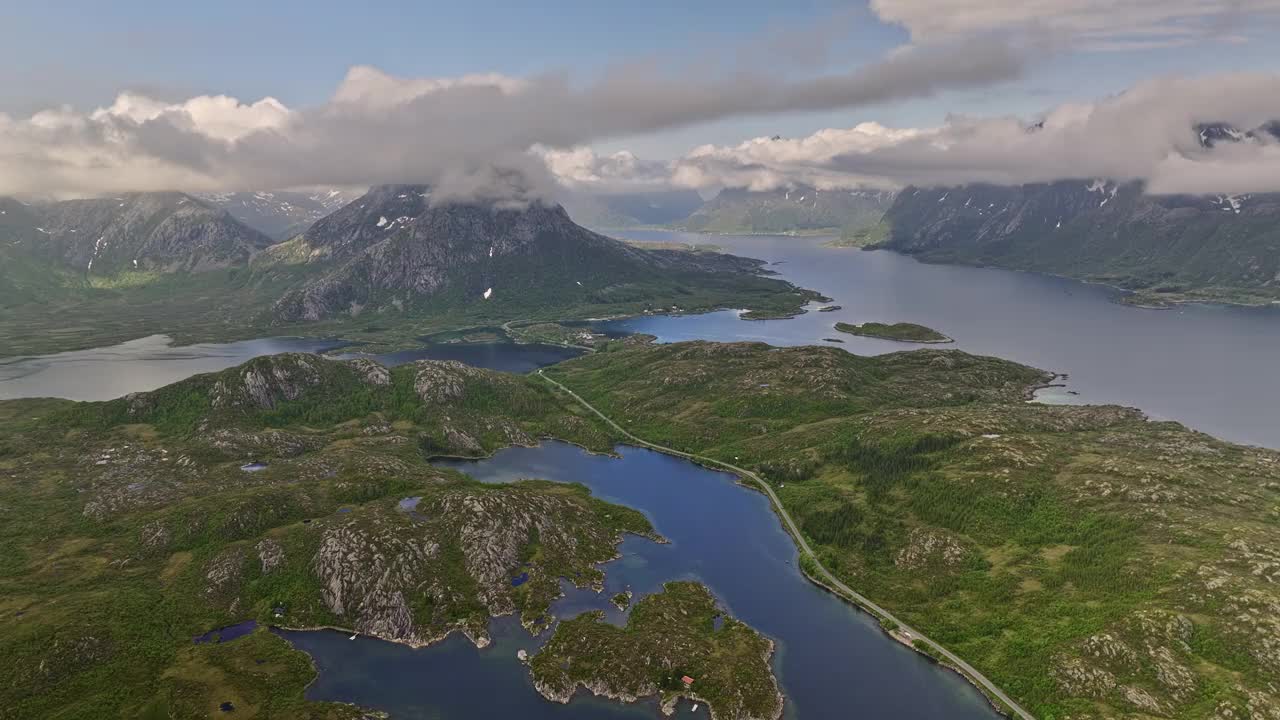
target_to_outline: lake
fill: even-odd
[[[798,553],[762,494],[737,485],[732,476],[649,450],[619,446],[621,458],[593,455],[565,443],[547,442],[536,448],[509,448],[486,460],[437,462],[491,483],[533,477],[586,484],[600,498],[640,509],[670,542],[667,546],[631,536],[621,545],[622,558],[605,565],[605,592],[572,591],[552,608],[557,617],[569,617],[589,609],[604,609],[612,622],[625,622],[625,616],[607,602],[613,594],[629,588],[639,596],[656,591],[665,580],[696,579],[706,584],[730,613],[778,642],[774,665],[786,697],[787,717],[819,718],[843,716],[910,719],[993,720],[998,716],[968,682],[883,635],[875,620],[808,582],[797,569]],[[548,702],[536,693],[516,655],[519,649],[533,650],[537,643],[511,617],[494,621],[494,644],[481,652],[458,634],[441,644],[420,650],[366,638],[351,641],[337,632],[282,632],[286,638],[313,656],[321,673],[307,693],[312,699],[349,701],[383,710],[398,718],[441,718],[518,717],[524,719],[658,717],[656,705],[633,707],[579,695],[568,707]],[[680,704],[683,717],[693,717],[689,703]]]
[[[1116,303],[1121,291],[1051,276],[994,269],[925,264],[892,252],[822,247],[826,239],[765,236],[710,236],[654,231],[621,232],[626,239],[713,243],[732,253],[764,260],[784,279],[828,295],[842,310],[826,313],[811,312],[788,320],[741,321],[735,312],[669,317],[640,317],[608,324],[608,329],[650,333],[663,342],[697,339],[726,341],[753,340],[778,345],[824,344],[822,338],[837,337],[845,342],[835,346],[857,354],[878,354],[921,347],[954,348],[1008,359],[1070,375],[1066,388],[1079,394],[1051,393],[1053,400],[1077,403],[1111,403],[1138,407],[1156,419],[1172,419],[1227,440],[1280,448],[1280,385],[1271,379],[1280,356],[1280,306],[1249,308],[1202,304],[1150,310]],[[837,321],[856,323],[868,321],[919,323],[956,339],[953,345],[921,346],[842,334],[832,328]]]
[[[1116,303],[1120,291],[1061,278],[1002,270],[926,264],[889,252],[822,247],[826,239],[770,236],[706,236],[658,231],[632,231],[619,234],[629,239],[716,243],[732,253],[764,259],[781,277],[830,296],[843,309],[782,320],[741,321],[733,310],[694,316],[647,316],[598,325],[606,333],[647,332],[666,342],[692,339],[761,341],[777,345],[823,344],[823,338],[838,337],[845,343],[833,346],[858,354],[881,354],[920,346],[841,334],[832,329],[835,322],[913,322],[928,326],[958,340],[942,347],[1001,357],[1069,375],[1068,388],[1041,395],[1052,402],[1123,404],[1140,408],[1156,419],[1172,419],[1228,440],[1280,448],[1280,385],[1270,381],[1276,358],[1280,358],[1280,309],[1195,305],[1166,309],[1145,309]],[[194,374],[222,369],[263,354],[290,351],[322,351],[341,346],[337,341],[289,338],[171,347],[162,335],[110,347],[41,357],[0,359],[0,399],[39,396],[97,400],[155,388]],[[455,359],[484,367],[523,372],[573,356],[577,351],[553,346],[443,343],[374,358],[393,364],[422,358]]]
[[[200,373],[213,372],[236,366],[255,357],[288,352],[324,353],[348,344],[340,340],[301,338],[269,338],[227,343],[206,343],[174,347],[167,336],[154,335],[107,347],[49,355],[0,359],[0,400],[28,397],[54,397],[86,401],[109,400],[134,392],[150,391]],[[541,344],[489,343],[480,344],[442,343],[383,355],[333,354],[335,358],[369,357],[390,367],[419,359],[458,360],[474,366],[510,372],[523,373],[581,355],[581,350]]]

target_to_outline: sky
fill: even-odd
[[[165,3],[122,1],[14,4],[0,29],[0,191],[87,194],[174,184],[199,189],[261,183],[304,185],[451,179],[470,191],[497,183],[510,192],[504,167],[529,176],[526,154],[542,157],[557,181],[615,189],[687,184],[702,187],[807,181],[894,186],[913,181],[1020,180],[1035,176],[1005,157],[986,164],[988,145],[969,146],[976,135],[1010,132],[1009,117],[1031,121],[1056,114],[1070,129],[1021,150],[1046,153],[1089,130],[1120,134],[1154,129],[1136,114],[1174,110],[1196,121],[1206,109],[1176,104],[1181,96],[1221,108],[1221,119],[1251,123],[1274,109],[1254,106],[1249,94],[1270,91],[1280,68],[1280,0],[872,0],[867,4],[822,0],[611,3],[591,2],[273,2]],[[1158,127],[1162,140],[1124,163],[1062,164],[1054,173],[1106,172],[1196,190],[1182,175],[1248,176],[1230,191],[1271,189],[1275,148],[1263,147],[1213,158],[1208,173],[1169,155],[1185,152],[1186,129]],[[815,152],[742,152],[743,142],[777,136],[800,143],[825,131],[869,126],[924,135],[865,131]],[[1107,105],[1137,89],[1146,103],[1120,103],[1130,115],[1103,126],[1074,118],[1064,109]],[[924,146],[959,148],[975,169],[970,177],[927,153]],[[361,81],[401,99],[394,108],[364,92],[358,102],[337,102]],[[192,98],[232,97],[239,106],[192,115]],[[122,111],[120,94],[147,100],[148,112]],[[317,156],[335,143],[346,150],[341,164]],[[292,173],[264,167],[263,158],[297,167]],[[502,97],[474,98],[482,85]],[[266,97],[273,105],[241,113]],[[485,77],[458,85],[439,80]]]

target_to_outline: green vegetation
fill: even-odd
[[[539,343],[587,349],[591,349],[608,340],[604,336],[594,334],[591,328],[585,324],[577,325],[547,322],[537,322],[533,323],[510,323],[507,327],[508,335],[517,342],[526,343]]]
[[[713,253],[724,252],[724,248],[720,245],[705,243],[691,243],[635,240],[625,240],[628,244],[641,249],[658,250],[673,250],[700,253],[698,252]]]
[[[1180,302],[1218,302],[1265,305],[1280,300],[1280,289],[1274,280],[1280,269],[1280,227],[1273,202],[1261,196],[1244,198],[1148,195],[1139,182],[1118,186],[1077,181],[1016,186],[975,185],[945,188],[914,188],[903,191],[885,215],[887,231],[876,245],[908,254],[927,262],[963,264],[1048,273],[1114,286],[1136,292],[1127,301],[1156,306]]]
[[[1042,406],[1023,402],[1029,390],[1049,375],[1014,363],[952,351],[921,350],[863,359],[832,348],[772,348],[761,344],[696,342],[635,348],[581,357],[545,371],[645,440],[747,467],[769,481],[823,562],[843,580],[975,666],[1039,718],[1071,718],[1268,716],[1280,712],[1274,689],[1280,682],[1280,557],[1274,548],[1280,521],[1280,453],[1221,442],[1176,424],[1149,422],[1134,410],[1105,406]]]
[[[90,288],[45,284],[43,294],[32,294],[14,285],[12,306],[5,301],[6,284],[0,281],[0,337],[5,337],[4,355],[34,355],[109,345],[152,334],[167,334],[178,344],[233,341],[270,336],[334,337],[346,339],[368,348],[386,351],[419,346],[421,336],[475,326],[497,326],[512,320],[560,321],[570,319],[666,312],[674,306],[685,312],[701,312],[730,307],[744,307],[774,316],[792,316],[817,295],[768,277],[737,273],[675,274],[644,283],[626,283],[565,294],[537,291],[496,293],[488,303],[449,294],[399,311],[339,316],[312,322],[279,322],[268,314],[273,303],[306,273],[299,267],[282,268],[260,275],[242,269],[159,276],[150,284],[134,285],[123,283]]]
[[[656,537],[642,514],[592,498],[584,487],[533,481],[491,487],[430,466],[425,458],[435,454],[476,455],[550,434],[602,451],[613,445],[607,432],[534,380],[447,363],[423,362],[389,371],[366,361],[336,362],[305,355],[280,355],[106,404],[31,399],[0,403],[0,668],[11,680],[0,691],[0,707],[11,717],[206,717],[229,701],[239,717],[360,718],[357,708],[304,701],[302,690],[315,674],[307,657],[265,630],[223,644],[193,645],[193,636],[246,619],[295,627],[335,626],[419,645],[457,629],[483,644],[491,615],[515,612],[530,629],[544,628],[562,577],[582,586],[600,586],[600,563],[612,558],[624,532]],[[250,459],[267,465],[256,473],[240,469]]]
[[[873,322],[869,322],[856,325],[839,322],[834,325],[836,330],[849,334],[905,342],[929,344],[950,343],[954,341],[950,338],[928,327],[910,323],[898,323],[888,324]]]
[[[829,247],[867,248],[882,243],[888,239],[890,232],[890,225],[882,220],[869,226],[861,227],[850,227],[843,230],[839,238],[825,243]]]
[[[641,598],[630,614],[625,629],[603,622],[603,612],[587,613],[559,624],[550,640],[530,661],[536,688],[549,699],[567,702],[579,684],[598,694],[626,699],[660,695],[664,707],[672,707],[680,696],[709,704],[714,717],[775,719],[781,716],[782,699],[769,665],[772,643],[741,622],[723,616],[708,590],[696,582],[669,582],[661,592]],[[682,681],[686,675],[694,680],[689,686]]]
[[[739,189],[727,189],[674,226],[692,232],[727,234],[845,235],[851,235],[877,223],[888,206],[893,194],[870,191],[822,191],[811,187],[756,192]]]

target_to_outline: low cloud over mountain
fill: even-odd
[[[825,188],[899,188],[907,185],[944,186],[978,182],[1007,185],[1085,178],[1143,181],[1151,193],[1239,193],[1280,191],[1280,137],[1269,129],[1280,115],[1280,75],[1243,73],[1189,78],[1165,78],[1144,82],[1123,93],[1090,104],[1062,105],[1033,120],[1011,117],[985,118],[952,117],[939,127],[893,128],[866,122],[847,129],[827,129],[799,139],[758,138],[733,146],[700,146],[672,164],[670,171],[673,184],[693,188],[742,187],[757,190],[803,185]],[[1234,130],[1223,135],[1227,142],[1204,143],[1199,133],[1206,125]]]
[[[435,198],[524,199],[548,194],[550,179],[541,161],[528,152],[533,145],[568,148],[601,140],[664,130],[733,116],[850,108],[926,96],[948,90],[986,86],[1018,77],[1032,53],[1028,44],[1008,37],[987,37],[901,47],[876,61],[848,70],[824,71],[824,67],[798,67],[793,57],[771,69],[762,59],[709,68],[706,63],[635,62],[605,69],[594,82],[576,83],[563,73],[517,78],[493,74],[445,78],[398,78],[371,67],[352,67],[328,102],[318,107],[295,109],[269,97],[250,103],[227,97],[199,97],[174,104],[132,94],[121,95],[113,105],[85,113],[62,107],[23,118],[0,115],[0,193],[88,194],[124,190],[182,189],[204,191],[311,186],[356,186],[390,182],[426,182],[435,186]]]

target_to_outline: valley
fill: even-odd
[[[244,340],[269,335],[335,337],[394,350],[410,346],[414,337],[469,325],[496,324],[509,320],[583,318],[661,310],[696,312],[725,307],[746,307],[774,317],[795,314],[814,294],[767,276],[756,261],[715,253],[663,249],[641,250],[582,229],[558,207],[539,205],[503,212],[466,204],[434,208],[423,186],[381,186],[321,219],[303,234],[278,243],[194,198],[179,194],[131,196],[131,201],[74,201],[44,208],[13,203],[31,215],[3,231],[18,236],[13,263],[0,272],[20,273],[28,286],[0,277],[0,328],[7,355],[33,355],[107,345],[152,334],[167,334],[180,343]],[[39,239],[45,229],[36,222],[53,226],[51,241]],[[155,228],[139,240],[137,223]]]

